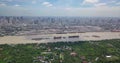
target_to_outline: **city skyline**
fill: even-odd
[[[0,16],[84,16],[97,17],[95,16],[100,17],[120,17],[120,1],[118,0],[0,0]]]

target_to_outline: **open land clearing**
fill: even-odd
[[[19,44],[34,43],[42,43],[55,42],[59,42],[66,41],[64,42],[73,41],[87,41],[91,40],[94,41],[99,40],[114,39],[120,39],[120,32],[88,32],[84,33],[75,33],[61,34],[52,34],[38,35],[23,36],[8,36],[0,37],[0,44]],[[75,36],[72,38],[70,38],[70,36]],[[32,39],[37,39],[36,38],[40,40],[34,40]],[[54,38],[57,37],[57,39]],[[77,36],[79,37],[74,37]]]

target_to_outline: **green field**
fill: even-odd
[[[12,45],[3,44],[5,45],[0,45],[0,63],[120,63],[120,40],[118,39],[114,39],[116,40],[110,40],[94,41],[86,41],[70,42],[59,42],[55,43],[39,44],[20,44],[16,45],[10,44]]]

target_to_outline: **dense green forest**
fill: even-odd
[[[118,39],[114,39],[116,40],[110,40],[94,41],[86,41],[70,42],[64,42],[50,43],[36,44],[38,43],[30,44],[19,44],[15,45],[13,44],[7,45],[9,44],[0,45],[0,63],[120,63],[120,40]]]

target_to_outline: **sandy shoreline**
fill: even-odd
[[[52,42],[67,41],[85,41],[94,40],[98,40],[113,39],[120,39],[120,32],[87,32],[85,33],[77,33],[63,34],[52,34],[42,35],[38,35],[24,36],[8,36],[0,37],[0,44],[18,44],[33,43],[43,43]],[[57,36],[61,36],[65,37],[70,36],[75,36],[73,35],[77,35],[81,36],[78,38],[70,39],[66,38],[68,39],[61,39],[63,40],[57,39],[59,40],[53,40],[52,37]],[[51,39],[40,40],[36,41],[35,40],[31,40],[31,38],[38,38],[39,37],[46,37]]]

